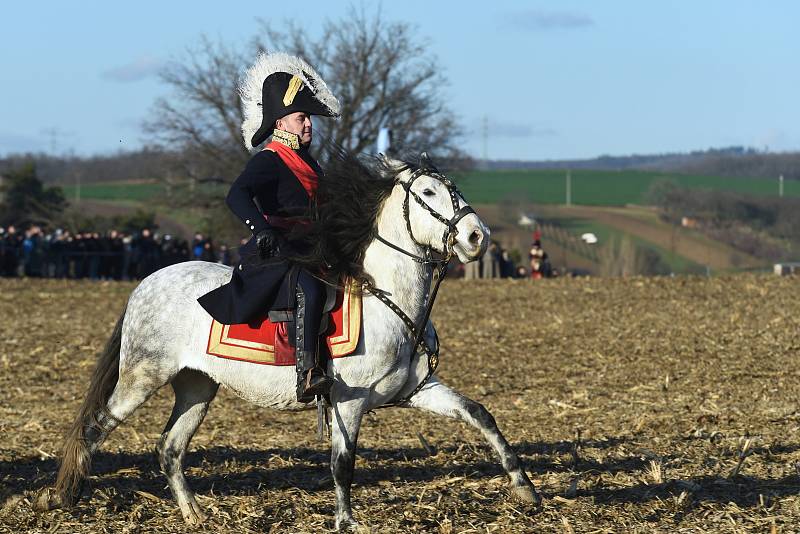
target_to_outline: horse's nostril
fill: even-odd
[[[481,232],[479,230],[475,230],[470,234],[469,238],[469,242],[473,245],[479,245],[481,241],[483,236]]]

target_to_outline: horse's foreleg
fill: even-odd
[[[485,438],[493,448],[499,457],[503,467],[511,479],[511,490],[516,497],[525,502],[538,504],[540,499],[532,483],[521,466],[520,460],[498,428],[494,418],[484,406],[458,393],[434,379],[419,392],[410,399],[409,406],[441,415],[462,420],[480,430]]]
[[[187,524],[196,525],[204,521],[205,515],[196,501],[194,494],[188,485],[183,472],[183,460],[189,443],[205,416],[209,405],[216,395],[219,385],[203,373],[189,369],[184,369],[173,379],[172,384],[175,394],[175,402],[172,413],[163,432],[157,448],[160,463],[174,497]]]
[[[366,403],[365,397],[336,400],[333,405],[331,468],[334,481],[336,494],[336,529],[353,528],[357,526],[352,516],[351,503],[351,487],[353,475],[358,434]]]

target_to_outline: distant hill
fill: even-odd
[[[174,154],[152,148],[145,148],[137,151],[121,151],[117,153],[87,157],[71,156],[52,156],[45,154],[15,154],[0,158],[0,175],[27,162],[32,161],[36,164],[38,177],[45,183],[62,185],[80,183],[96,183],[145,181],[162,178],[176,171]]]
[[[787,180],[800,180],[800,152],[774,153],[760,152],[752,148],[737,146],[686,153],[676,153],[618,156],[605,155],[591,159],[530,161],[516,160],[489,160],[485,167],[489,170],[558,169],[575,169],[615,171],[624,170],[643,170],[697,174],[716,176],[728,176],[775,179],[782,174]]]
[[[564,169],[610,171],[650,171],[701,175],[775,179],[782,173],[787,180],[800,180],[800,152],[782,153],[761,152],[751,148],[737,146],[684,153],[676,153],[614,156],[606,155],[590,159],[529,161],[521,160],[489,160],[485,166],[475,161],[476,170],[515,170]],[[116,153],[88,157],[66,156],[51,156],[44,154],[18,154],[0,158],[0,174],[25,162],[32,160],[36,162],[38,174],[44,182],[58,184],[126,182],[157,180],[186,172],[176,162],[176,154],[150,147],[137,151],[123,151]],[[217,176],[198,176],[200,180],[225,181]]]
[[[629,204],[651,204],[646,194],[653,184],[659,181],[667,180],[688,188],[736,192],[744,194],[767,196],[775,196],[779,193],[777,180],[701,174],[627,169],[619,170],[571,169],[571,203],[581,205],[610,206],[623,206]],[[454,176],[469,202],[487,204],[502,202],[528,202],[538,204],[566,204],[566,169],[498,169],[460,173]],[[784,196],[789,197],[800,197],[800,180],[789,180],[784,185]]]

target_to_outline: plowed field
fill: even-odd
[[[443,346],[440,373],[442,380],[487,406],[518,453],[545,500],[539,512],[507,498],[506,480],[492,452],[477,432],[461,423],[407,410],[381,410],[366,417],[360,438],[353,495],[354,513],[366,532],[795,532],[800,524],[800,370],[800,286],[795,278],[742,275],[721,278],[565,279],[533,283],[529,281],[447,281],[433,315]],[[133,284],[15,280],[0,281],[0,532],[186,532],[153,451],[171,406],[172,390],[164,388],[109,437],[95,461],[89,496],[72,510],[35,513],[30,504],[37,490],[52,482],[61,438],[79,404],[93,363]],[[333,528],[334,494],[328,468],[328,445],[316,442],[314,413],[279,413],[257,408],[221,391],[191,446],[186,475],[210,517],[198,530],[229,532],[320,532]]]

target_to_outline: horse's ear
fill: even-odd
[[[386,174],[392,176],[396,175],[403,170],[409,166],[406,163],[400,160],[392,158],[382,153],[378,153],[378,159]]]
[[[426,151],[424,151],[420,154],[419,161],[420,166],[424,169],[429,169],[433,171],[438,172],[438,170],[435,165]]]

